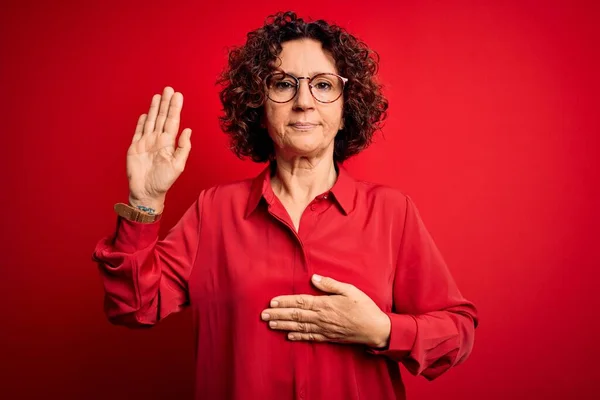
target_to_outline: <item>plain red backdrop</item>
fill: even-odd
[[[260,26],[266,16],[279,10],[294,9],[302,16],[328,19],[349,29],[381,54],[380,78],[390,101],[389,120],[373,146],[346,165],[355,176],[400,188],[413,197],[464,294],[479,306],[481,321],[471,359],[432,383],[404,374],[410,399],[597,399],[599,371],[597,282],[600,277],[599,235],[599,103],[597,2],[448,1],[366,2],[282,1],[250,2],[236,0],[227,2],[4,2],[0,13],[2,106],[2,217],[0,398],[125,399],[192,398],[193,346],[190,315],[186,312],[170,317],[152,330],[134,331],[109,325],[102,312],[102,287],[90,256],[96,242],[114,229],[113,203],[126,199],[125,155],[138,115],[147,111],[151,96],[167,84],[184,93],[183,127],[193,127],[193,148],[187,170],[169,194],[162,232],[172,226],[203,187],[255,175],[263,166],[235,159],[216,121],[220,110],[215,79],[226,62],[227,47],[243,43],[246,32]]]

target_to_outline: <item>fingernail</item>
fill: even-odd
[[[273,307],[277,307],[279,304],[279,302],[275,300],[273,300],[270,302],[270,306]]]
[[[270,317],[271,316],[267,313],[262,313],[261,317],[262,317],[263,320],[268,320]]]
[[[317,282],[320,282],[322,279],[323,278],[319,275],[315,274],[313,276],[313,280]]]
[[[270,328],[271,326],[272,328],[277,326],[277,322],[273,321],[270,321],[269,324]]]
[[[295,335],[293,334],[289,334],[288,337],[290,340],[294,340],[295,339]]]

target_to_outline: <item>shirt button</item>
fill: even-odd
[[[305,396],[305,392],[304,387],[301,387],[299,391],[299,396],[300,398],[304,398]]]
[[[328,195],[323,195],[323,199],[325,199],[325,201],[328,197]]]
[[[311,210],[314,211],[316,210],[316,205],[314,204],[313,203],[310,207]]]

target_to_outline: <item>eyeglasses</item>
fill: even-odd
[[[297,77],[280,71],[271,74],[265,79],[266,93],[268,98],[272,101],[278,103],[285,103],[291,101],[297,94],[300,84],[300,80],[307,79],[310,93],[318,102],[325,103],[331,103],[336,101],[342,96],[345,85],[348,79],[333,73],[321,73],[316,75],[311,78],[307,77]]]

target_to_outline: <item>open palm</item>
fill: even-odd
[[[148,114],[144,114],[139,117],[134,136],[127,153],[127,175],[129,180],[130,194],[130,203],[134,205],[142,205],[152,208],[161,213],[166,193],[183,171],[191,149],[191,129],[184,129],[175,147],[180,121],[180,115],[183,104],[183,97],[181,93],[175,93],[171,87],[165,87],[162,96],[154,94]]]

